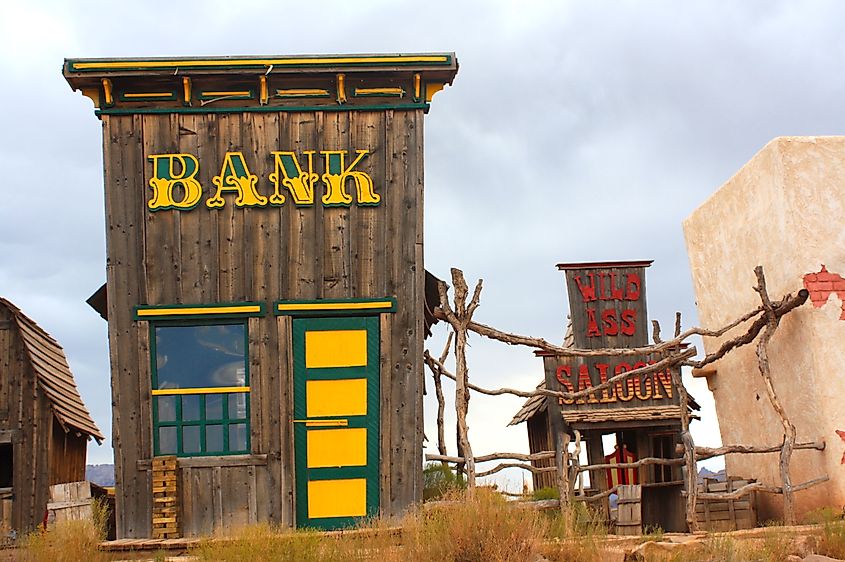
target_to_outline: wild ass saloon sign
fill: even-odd
[[[645,269],[652,261],[583,264],[559,264],[558,268],[565,272],[570,306],[570,315],[575,348],[583,349],[622,348],[640,347],[648,345],[648,324],[646,300]],[[678,397],[671,381],[671,371],[664,370],[626,379],[607,388],[577,399],[550,399],[550,405],[557,403],[564,413],[583,410],[600,410],[678,405]],[[658,357],[627,355],[628,356],[570,357],[546,356],[545,363],[547,388],[568,392],[578,392],[597,386],[622,373],[641,368],[657,361]]]

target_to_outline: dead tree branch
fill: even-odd
[[[764,380],[769,401],[779,417],[784,430],[783,445],[780,456],[780,470],[783,487],[784,505],[784,522],[788,525],[795,525],[795,513],[793,493],[791,478],[789,471],[791,458],[796,441],[796,428],[788,418],[784,409],[778,398],[773,385],[768,358],[768,345],[778,325],[782,315],[778,314],[767,293],[766,282],[762,266],[757,266],[754,271],[757,278],[757,285],[755,289],[761,298],[765,312],[763,318],[766,322],[764,331],[758,343],[756,353],[758,360],[759,371]]]

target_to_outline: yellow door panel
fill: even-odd
[[[367,379],[357,379],[312,380],[306,381],[306,414],[307,418],[322,417],[367,415]]]
[[[325,480],[313,480],[308,482],[308,518],[339,517],[357,517],[366,515],[366,479]]]
[[[306,368],[321,368],[367,366],[367,330],[329,330],[325,331],[305,331],[305,356]]]
[[[308,430],[307,435],[307,468],[354,466],[366,466],[366,448],[367,428],[349,428],[342,429]]]

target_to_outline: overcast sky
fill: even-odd
[[[676,310],[683,312],[686,328],[697,322],[681,222],[768,141],[780,135],[840,135],[845,117],[845,39],[845,4],[834,1],[654,2],[379,2],[258,2],[243,0],[236,2],[109,2],[8,2],[0,19],[0,97],[3,116],[0,131],[0,294],[18,305],[63,344],[84,400],[109,439],[111,421],[106,323],[83,302],[105,279],[101,130],[90,101],[70,89],[60,73],[64,57],[111,57],[455,51],[461,67],[453,86],[436,95],[426,122],[426,268],[446,279],[451,266],[463,268],[470,282],[483,277],[485,286],[476,319],[502,329],[562,342],[567,310],[564,277],[553,265],[568,261],[655,259],[647,273],[649,312],[669,330]],[[481,386],[532,388],[543,378],[541,361],[529,351],[471,338],[470,379]],[[470,406],[470,437],[476,454],[507,450],[527,451],[526,427],[505,428],[521,399],[473,397]],[[693,425],[697,442],[709,446],[720,442],[707,386],[695,380],[692,393],[705,405],[704,421]],[[89,463],[112,462],[108,443],[89,447]],[[445,330],[441,325],[429,347],[439,355]],[[426,433],[435,438],[430,395]]]

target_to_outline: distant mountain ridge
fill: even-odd
[[[113,464],[96,464],[94,465],[86,465],[85,479],[89,481],[104,487],[114,486],[115,482],[115,473]]]

